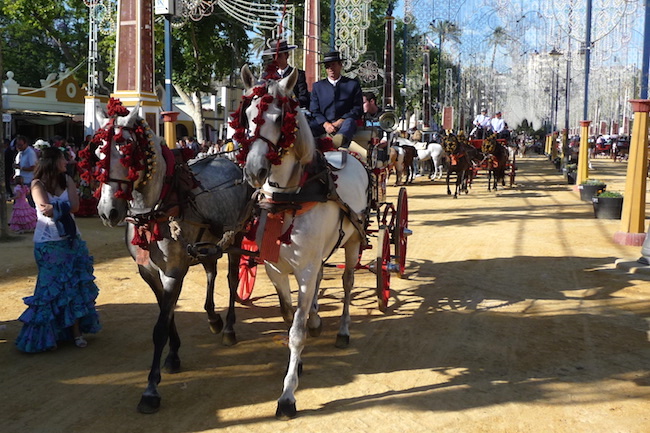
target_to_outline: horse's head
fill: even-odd
[[[288,77],[282,78],[271,76],[264,80],[256,80],[247,65],[242,68],[241,76],[246,90],[240,107],[231,123],[236,131],[233,137],[241,146],[239,157],[244,164],[244,177],[253,187],[258,188],[267,182],[285,186],[289,180],[294,163],[307,164],[313,159],[314,147],[313,138],[304,114],[297,107],[298,103],[292,96],[293,88],[297,80],[298,74],[295,68]]]
[[[153,206],[152,195],[144,188],[154,172],[155,152],[155,139],[149,127],[143,119],[137,115],[138,105],[129,112],[119,101],[111,99],[109,103],[108,118],[103,119],[102,126],[96,133],[89,147],[81,157],[86,160],[84,179],[90,182],[95,181],[100,182],[97,210],[104,224],[108,226],[115,226],[125,219],[130,206],[146,208]],[[87,161],[91,159],[93,149],[98,162],[93,165]]]
[[[442,145],[444,149],[448,154],[452,154],[456,153],[456,151],[459,145],[458,138],[453,133],[449,132],[442,136]]]

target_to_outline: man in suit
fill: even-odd
[[[286,40],[272,40],[267,43],[268,49],[262,52],[262,56],[271,56],[271,60],[275,60],[275,64],[277,68],[277,72],[280,78],[285,78],[292,72],[294,68],[288,64],[289,52],[297,48],[297,46],[288,44]],[[298,73],[298,78],[293,90],[294,94],[298,101],[301,108],[308,109],[310,98],[304,70],[297,69]]]
[[[335,147],[348,148],[357,128],[357,120],[363,116],[363,103],[361,86],[357,80],[346,77],[341,74],[343,67],[339,51],[333,51],[324,55],[323,61],[328,77],[313,84],[309,109],[314,117],[309,121],[314,137],[319,137],[325,134],[331,135]]]

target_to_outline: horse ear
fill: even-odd
[[[254,87],[255,78],[249,68],[247,64],[246,64],[242,67],[241,72],[241,78],[245,87],[246,91]]]
[[[127,125],[131,125],[134,120],[138,117],[138,114],[140,106],[140,102],[139,100],[135,107],[134,106],[126,117],[126,121],[125,124]]]
[[[295,68],[293,68],[292,72],[286,77],[280,80],[279,84],[282,95],[291,95],[298,78],[298,70]]]

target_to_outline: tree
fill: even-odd
[[[85,60],[88,50],[88,9],[82,0],[64,0],[54,2],[50,0],[14,0],[0,2],[0,36],[5,42],[5,70],[13,70],[21,85],[38,87],[41,79],[50,73],[68,68],[72,69]],[[85,82],[86,69],[80,68],[76,76],[79,82]]]
[[[497,26],[493,31],[486,39],[488,46],[491,46],[493,49],[491,61],[491,69],[494,69],[494,67],[496,52],[498,48],[506,45],[512,38],[508,34],[505,28]]]

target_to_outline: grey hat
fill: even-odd
[[[297,45],[288,44],[286,40],[269,40],[267,43],[268,48],[262,52],[262,55],[274,55],[277,53],[281,53],[288,52],[297,48]]]
[[[340,53],[339,51],[332,51],[325,54],[322,61],[320,63],[341,62],[347,59],[341,58]]]

